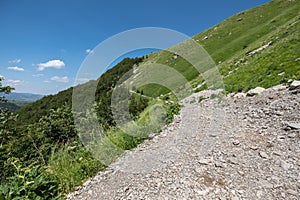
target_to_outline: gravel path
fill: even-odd
[[[195,94],[181,102],[184,106],[179,116],[158,135],[125,154],[103,172],[99,172],[97,176],[73,193],[68,195],[68,200],[83,199],[191,199],[219,199],[223,200],[230,199],[236,200],[241,199],[299,199],[300,185],[300,142],[299,138],[300,130],[300,94],[299,89],[289,90],[283,87],[278,86],[265,90],[261,94],[250,97],[244,97],[240,95],[226,97],[225,101],[221,104],[215,99],[208,99],[198,103],[199,96],[210,96],[212,92],[208,91]]]

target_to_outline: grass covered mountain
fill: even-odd
[[[300,73],[299,62],[300,64],[299,34],[300,26],[299,22],[300,16],[300,5],[298,1],[279,0],[275,0],[268,3],[246,11],[241,12],[229,18],[205,31],[198,34],[192,37],[209,53],[216,64],[223,78],[225,88],[227,92],[235,92],[244,90],[248,90],[257,86],[268,87],[282,83],[286,83],[290,79],[300,79]],[[155,59],[164,64],[168,60],[172,60],[173,55],[166,52],[159,52],[149,56],[149,59]],[[178,69],[178,71],[185,71],[189,65],[181,60],[173,60],[170,65]],[[189,74],[196,88],[202,81],[201,77],[193,78],[197,76],[195,71]]]
[[[300,79],[300,64],[299,33],[300,5],[298,1],[279,0],[275,0],[261,6],[245,11],[241,12],[206,30],[194,36],[193,39],[203,46],[217,64],[219,70],[224,79],[226,92],[231,92],[246,91],[257,86],[268,87],[282,83],[286,83],[290,79]],[[72,87],[55,95],[47,96],[40,100],[25,107],[18,112],[22,121],[35,121],[40,117],[48,113],[50,109],[59,107],[66,103],[71,103]],[[167,65],[174,68],[185,75],[196,89],[204,80],[198,76],[197,71],[192,69],[192,66],[182,58],[172,59],[173,55],[165,51],[162,51],[148,55],[144,62],[149,62],[153,61],[164,64],[168,61]],[[123,65],[124,73],[133,66],[124,66],[130,64],[129,59],[125,59],[113,69],[106,72],[102,77],[110,77],[111,80],[100,81],[99,85],[111,81],[112,85],[121,74],[115,71],[120,71]],[[161,93],[165,93],[168,91],[153,85],[141,89],[145,95],[153,96],[157,96]]]
[[[4,113],[5,123],[1,124],[0,166],[1,176],[0,198],[10,190],[10,194],[19,194],[19,187],[31,192],[27,197],[34,199],[39,197],[40,190],[44,194],[48,194],[47,199],[51,199],[53,194],[65,194],[101,169],[105,167],[105,163],[98,163],[83,146],[78,137],[71,110],[73,87],[53,95],[46,96],[24,107],[16,112],[18,117],[8,113]],[[275,0],[260,6],[237,14],[203,32],[193,36],[194,40],[203,46],[215,62],[223,78],[226,93],[245,91],[258,86],[269,87],[280,83],[287,84],[290,79],[300,79],[300,40],[299,36],[300,24],[300,5],[298,1],[284,0]],[[101,75],[97,81],[90,81],[84,84],[75,86],[78,93],[77,99],[84,104],[87,91],[98,82],[94,107],[97,113],[98,122],[105,131],[105,141],[110,141],[120,148],[124,150],[133,148],[143,141],[143,138],[127,135],[117,126],[112,114],[111,99],[114,88],[121,77],[133,68],[142,71],[145,63],[159,63],[175,69],[189,81],[195,92],[206,88],[205,80],[193,66],[179,55],[175,60],[174,55],[166,50],[150,54],[141,58],[126,58],[114,67]],[[131,95],[128,104],[131,116],[137,124],[149,124],[149,114],[156,109],[153,105],[160,104],[166,108],[167,116],[161,117],[165,123],[170,122],[174,114],[178,113],[180,107],[168,89],[154,84],[150,84],[130,90]],[[133,71],[121,82],[125,84],[141,77],[137,73],[136,77]],[[144,130],[147,134],[159,131],[159,127],[154,126]],[[80,117],[84,120],[90,120],[88,112]],[[116,154],[108,149],[108,153],[115,156]],[[103,143],[103,149],[107,143]],[[17,174],[13,167],[17,168]],[[111,161],[116,158],[112,156]]]

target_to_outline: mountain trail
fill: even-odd
[[[118,160],[74,192],[68,195],[68,200],[83,199],[183,199],[218,199],[222,200],[231,199],[300,199],[300,142],[299,138],[300,130],[300,89],[291,90],[282,86],[275,86],[264,91],[260,94],[250,97],[246,97],[239,95],[229,95],[221,102],[217,99],[208,98],[198,103],[199,96],[208,97],[212,96],[213,91],[205,91],[192,95],[182,101],[183,107],[180,113],[170,125],[166,126],[160,134],[140,145],[131,151],[127,151],[125,155]]]

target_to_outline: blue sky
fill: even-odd
[[[220,22],[236,13],[259,5],[268,2],[267,0],[253,0],[249,1],[229,0],[212,0],[208,1],[190,0],[183,1],[175,0],[171,1],[155,0],[150,1],[138,0],[121,1],[111,0],[107,1],[95,0],[47,0],[0,0],[0,75],[5,78],[4,84],[14,86],[17,92],[26,92],[42,94],[53,94],[74,85],[76,74],[81,64],[90,51],[107,38],[126,30],[143,27],[159,27],[172,29],[183,33],[187,35],[192,36]],[[134,56],[150,51],[146,50],[130,55]]]

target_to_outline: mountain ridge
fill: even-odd
[[[5,98],[9,101],[17,101],[32,102],[36,101],[44,97],[45,95],[30,93],[13,92],[12,92],[8,94],[4,94]]]

